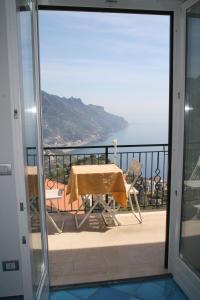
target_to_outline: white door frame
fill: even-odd
[[[88,1],[80,0],[38,0],[38,5],[44,9],[48,9],[49,7],[53,8],[54,6],[59,9],[59,7],[75,8],[86,9],[112,9],[112,11],[119,9],[120,10],[127,9],[134,10],[138,11],[142,13],[142,11],[152,11],[152,15],[155,11],[160,12],[173,12],[174,16],[173,19],[174,23],[173,34],[173,100],[172,107],[173,115],[172,144],[172,161],[176,162],[176,153],[178,153],[181,143],[177,144],[178,139],[180,130],[177,130],[179,124],[180,114],[180,85],[181,81],[180,76],[180,63],[181,65],[180,54],[181,49],[180,42],[180,19],[181,15],[180,0],[156,0],[158,1],[150,0],[122,0],[124,1],[119,0],[115,2],[111,2],[103,0],[86,0]],[[172,179],[173,182],[173,178],[177,179],[177,167],[175,163],[173,163],[171,172],[175,174]],[[174,198],[174,192],[171,192],[171,203]],[[174,239],[170,238],[170,233],[169,232],[169,245],[174,243],[170,243]],[[176,185],[172,184],[171,190],[176,190]],[[173,215],[169,223],[173,225]],[[169,271],[172,272],[172,268],[169,267]],[[169,266],[173,266],[173,264],[169,264]]]
[[[23,294],[27,296],[32,294],[32,283],[31,262],[29,246],[28,244],[22,244],[22,237],[28,237],[29,232],[28,223],[28,217],[26,212],[19,210],[21,202],[25,208],[26,206],[26,195],[25,182],[23,149],[22,126],[21,117],[13,119],[12,117],[13,144],[15,147],[15,151],[13,151],[14,160],[13,163],[15,172],[16,198],[18,210],[17,213],[18,214],[19,232],[20,240],[19,240],[21,256],[21,265],[23,288]],[[20,90],[19,67],[18,45],[17,22],[16,9],[16,5],[15,0],[10,1],[5,1],[7,25],[8,54],[9,71],[10,81],[11,107],[11,112],[12,114],[16,109],[19,113],[21,108],[20,101]],[[26,285],[24,284],[26,280]]]
[[[174,99],[177,98],[177,101],[174,102],[173,127],[174,127],[173,138],[172,165],[171,188],[171,202],[170,225],[169,261],[169,269],[177,282],[190,299],[200,299],[200,279],[183,261],[180,257],[179,248],[180,243],[181,223],[182,192],[183,165],[184,125],[185,88],[186,56],[186,10],[194,4],[198,2],[198,0],[187,0],[180,8],[179,15],[180,22],[178,26],[180,31],[180,35],[179,46],[177,48],[179,55],[175,55],[175,59],[177,60],[177,65],[175,74],[176,78],[174,78],[175,84]]]
[[[169,0],[168,2],[164,0],[159,1],[149,0],[118,1],[117,3],[98,0],[89,0],[85,1],[81,0],[38,0],[39,5],[47,5],[82,7],[102,8],[137,9],[141,10],[174,11],[174,43],[173,56],[174,60],[173,67],[173,121],[172,144],[172,166],[171,189],[171,203],[170,226],[169,257],[169,270],[174,276],[176,280],[181,286],[186,293],[195,299],[195,295],[199,295],[199,291],[196,290],[197,282],[199,285],[199,280],[184,263],[180,260],[178,250],[179,247],[177,241],[179,240],[180,232],[181,201],[182,185],[183,144],[184,124],[184,110],[185,76],[185,46],[185,22],[185,9],[198,1],[196,0],[190,0],[184,3],[182,7],[178,6],[179,1]],[[19,150],[16,160],[16,166],[18,163],[18,186],[20,180],[21,182],[18,195],[18,199],[22,199],[22,192],[24,188],[24,183],[22,179],[19,179],[19,175],[22,174],[22,165],[19,159],[19,152],[22,161],[23,156],[20,149],[21,145],[19,140],[21,125],[19,120],[19,128],[16,128],[16,122],[13,129],[16,133],[15,138],[15,145],[18,145]],[[28,230],[24,224],[27,224],[27,217],[19,211],[19,221],[22,234],[28,235]],[[28,249],[23,245],[22,249],[23,267],[25,271],[30,265],[28,253]],[[27,273],[23,271],[24,277],[24,282],[28,282],[27,277]],[[29,288],[25,285],[24,288],[27,292],[27,296]],[[36,62],[38,67],[38,56]],[[187,283],[189,279],[192,283]],[[11,1],[5,1],[9,3]]]
[[[42,127],[41,123],[42,117],[42,106],[41,95],[40,72],[39,48],[39,38],[38,21],[37,4],[37,0],[33,1],[33,5],[36,7],[33,7],[33,44],[34,62],[33,60],[34,65],[35,85],[35,92],[37,111],[37,136],[38,158],[39,180],[38,186],[39,188],[39,194],[41,198],[40,203],[40,211],[42,216],[41,221],[41,234],[43,247],[44,261],[44,271],[41,278],[37,295],[37,299],[43,300],[48,299],[49,282],[49,278],[48,274],[49,272],[48,267],[49,269],[48,258],[48,245],[47,230],[46,215],[45,196],[44,183],[43,160],[43,156],[42,133]]]
[[[5,1],[7,26],[8,55],[10,83],[11,105],[11,113],[14,117],[14,110],[17,111],[17,116],[12,118],[13,144],[16,148],[13,150],[14,160],[13,164],[14,168],[16,187],[16,198],[18,210],[17,212],[18,218],[19,232],[20,240],[19,240],[21,255],[21,270],[23,285],[23,293],[24,299],[33,300],[32,270],[31,263],[31,253],[29,241],[29,221],[27,205],[26,201],[27,197],[26,193],[24,161],[23,144],[23,127],[21,115],[22,115],[21,98],[21,84],[20,80],[21,76],[20,50],[20,44],[18,32],[18,26],[17,13],[16,0]],[[36,52],[36,59],[34,67],[35,71],[35,86],[37,103],[39,103],[39,80],[38,49],[36,16],[33,24],[33,33],[34,39],[33,43],[34,47],[33,52]],[[37,293],[37,299],[47,299],[48,295],[48,288],[49,284],[48,279],[48,258],[46,253],[45,258],[45,265]],[[47,250],[47,240],[45,230],[46,223],[44,219],[42,219],[42,234],[45,251]],[[40,195],[44,196],[42,175],[40,172]],[[41,135],[39,131],[42,128],[38,126],[38,148],[41,149]],[[42,162],[40,157],[39,160],[39,169],[42,170]],[[44,207],[41,207],[42,211],[45,217]],[[38,114],[38,125],[40,122],[40,117]],[[23,210],[19,208],[23,206]]]
[[[198,1],[196,0],[189,0],[181,5],[179,1],[170,1],[161,0],[159,1],[143,0],[121,1],[113,2],[97,0],[89,0],[85,1],[81,0],[38,0],[38,4],[44,6],[42,7],[48,6],[86,8],[98,8],[126,9],[161,11],[173,11],[174,15],[174,30],[173,53],[173,114],[172,118],[173,122],[172,137],[172,153],[171,186],[170,197],[171,195],[170,220],[169,245],[169,265],[168,270],[173,274],[175,279],[191,299],[200,299],[198,287],[199,285],[199,279],[183,262],[179,257],[179,245],[180,231],[181,209],[182,185],[183,157],[183,147],[184,125],[184,109],[185,87],[185,41],[186,25],[185,23],[186,9]]]

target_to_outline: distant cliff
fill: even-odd
[[[67,98],[49,94],[43,91],[42,94],[43,129],[44,145],[60,145],[71,146],[82,145],[97,141],[104,140],[113,132],[119,131],[127,126],[128,122],[123,118],[110,113],[106,112],[103,107],[90,104],[85,106],[81,99],[72,97]]]

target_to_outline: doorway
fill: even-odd
[[[54,219],[58,225],[65,221],[64,232],[58,236],[55,227],[49,226],[49,248],[50,270],[53,274],[51,284],[58,285],[145,276],[150,275],[158,275],[166,273],[164,266],[164,258],[167,265],[167,256],[165,234],[168,230],[168,215],[166,227],[166,211],[169,212],[169,193],[171,150],[171,102],[172,86],[171,82],[172,62],[172,16],[168,14],[135,14],[125,11],[114,13],[109,10],[104,12],[66,11],[62,12],[46,11],[41,11],[39,17],[42,85],[43,105],[45,153],[44,157],[46,178],[45,183],[45,189],[62,190],[62,195],[56,202],[56,209],[62,212],[62,216],[55,214]],[[144,167],[141,178],[142,184],[138,185],[140,199],[140,203],[146,224],[139,225],[133,222],[132,216],[119,214],[123,224],[121,233],[119,229],[109,230],[95,214],[81,231],[77,232],[74,222],[74,214],[80,203],[68,204],[68,199],[66,195],[68,177],[72,164],[100,164],[106,159],[111,162],[113,158],[112,142],[116,139],[117,134],[118,152],[117,162],[121,169],[127,171],[130,161],[133,157],[143,163]],[[122,40],[128,52],[120,51],[124,47],[118,43],[122,38],[115,35],[122,31],[125,22],[126,29],[133,29],[122,34],[139,35],[154,21],[156,24],[154,29],[158,29],[158,24],[155,20],[160,18],[165,24],[165,41],[160,41],[165,47],[165,55],[160,57],[156,51],[159,44],[158,40],[154,41],[155,45],[147,52],[148,45],[142,47],[137,49],[138,55],[143,51],[145,62],[142,67],[134,55],[130,56],[132,48],[127,43],[127,39]],[[88,128],[84,118],[83,110],[92,109],[94,114],[98,114],[100,110],[94,111],[96,107],[102,104],[103,98],[108,112],[113,114],[112,108],[115,108],[114,115],[122,117],[125,105],[127,113],[134,118],[128,122],[136,119],[135,126],[135,136],[128,142],[123,139],[129,136],[126,127],[126,118],[122,118],[113,126],[119,126],[119,135],[107,126],[97,133],[91,132],[90,138],[84,133],[98,125],[97,120]],[[75,121],[82,122],[83,135],[80,135],[80,129],[75,128],[71,115],[67,115],[72,124],[64,124],[60,116],[65,110],[66,102],[70,105],[76,103]],[[158,73],[148,73],[148,80],[142,84],[145,64],[153,55],[154,66]],[[126,103],[122,95],[130,92],[133,84],[141,90],[134,92],[139,99],[135,110],[130,97]],[[95,61],[93,45],[108,59],[104,62],[100,61],[95,75],[94,67]],[[126,22],[134,16],[141,18],[140,25],[146,23],[143,30],[136,30],[136,24],[131,26]],[[142,115],[146,120],[150,114],[149,126],[143,127],[143,131],[146,135],[146,141],[142,140],[142,126],[137,127]],[[156,96],[148,94],[153,85],[155,91],[162,89],[164,81],[165,100],[161,102],[159,92]],[[130,79],[133,74],[130,62],[134,57],[137,62],[137,73],[135,77],[136,83]],[[62,34],[62,30],[57,31],[54,24],[57,14],[57,25],[62,29],[67,22],[62,23],[64,17],[68,18],[70,26],[65,27],[66,34]],[[99,84],[99,97],[95,103],[91,101],[98,84],[103,79],[105,84]],[[92,59],[89,61],[81,57],[74,59],[73,55],[80,52],[84,55],[89,52]],[[117,101],[113,102],[107,100],[108,91],[114,91]],[[121,55],[121,66],[112,67],[112,59],[115,55],[118,62]],[[98,45],[95,36],[101,37],[103,29],[107,36]],[[143,89],[150,99],[150,106],[140,95]],[[53,215],[55,211],[52,203],[47,201],[48,211]],[[129,267],[130,263],[137,263],[136,271],[133,275]],[[66,64],[66,69],[62,58],[62,51],[71,62]],[[88,103],[82,103],[81,86],[85,98],[89,97]],[[132,235],[136,225],[138,234],[134,242]],[[66,39],[68,43],[63,49],[58,39],[62,41]],[[99,33],[95,32],[95,23],[100,23]],[[88,30],[93,32],[90,39],[85,37]],[[157,38],[157,32],[152,32],[149,37]],[[101,271],[98,277],[93,277],[97,269]],[[61,77],[66,78],[63,90]],[[59,49],[57,55],[53,50],[55,45]],[[164,120],[166,125],[163,132],[161,124]],[[56,117],[60,124],[61,130],[57,128]],[[124,251],[126,258],[123,262],[121,255]],[[48,58],[48,51],[56,59]],[[160,130],[160,141],[155,139]],[[89,274],[85,274],[85,270],[89,265]],[[48,31],[48,41],[41,39],[46,36]],[[48,13],[56,15],[48,19]],[[74,24],[76,32],[70,31]],[[65,133],[60,134],[65,128],[69,128]],[[154,261],[159,261],[157,270]],[[112,33],[112,37],[108,35],[108,28]],[[55,64],[56,60],[60,61],[59,67]],[[89,75],[92,84],[87,83]],[[55,108],[61,107],[60,111],[56,112]],[[135,111],[142,111],[142,114],[136,114]],[[105,139],[108,130],[111,134]],[[118,27],[121,18],[121,29]],[[53,33],[49,33],[53,25]],[[78,44],[77,40],[81,40],[82,44]],[[88,85],[92,91],[88,93]],[[93,140],[97,134],[99,139]],[[51,39],[56,36],[56,42]],[[163,83],[158,82],[162,77]],[[128,69],[122,70],[127,65]],[[123,84],[125,89],[120,89]],[[112,260],[114,252],[116,256]],[[140,138],[135,142],[136,137]],[[158,260],[158,253],[161,254]],[[146,48],[147,55],[144,54]],[[81,119],[83,113],[83,122]]]

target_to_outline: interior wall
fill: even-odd
[[[11,103],[11,98],[9,80],[8,50],[7,37],[7,32],[5,6],[6,0],[1,0],[0,3],[0,75],[0,163],[9,163],[12,167],[12,174],[8,176],[0,176],[0,297],[3,297],[17,295],[22,295],[22,280],[21,271],[20,248],[20,241],[17,212],[18,208],[17,206],[15,181],[14,174],[15,176],[14,163],[14,157],[15,145],[13,145],[12,134],[12,123],[13,113]],[[19,260],[19,271],[3,271],[2,264],[3,261],[8,261],[11,260]]]

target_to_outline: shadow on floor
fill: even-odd
[[[56,214],[51,214],[55,222],[61,227],[62,221],[66,221],[63,229],[63,233],[75,232],[80,232],[84,231],[91,232],[102,232],[102,233],[106,232],[110,230],[114,227],[116,227],[116,225],[112,218],[107,214],[107,216],[105,213],[106,224],[104,220],[104,219],[101,214],[102,213],[94,213],[90,215],[90,216],[81,227],[81,228],[77,229],[75,225],[75,222],[74,215],[69,213],[67,213],[60,216]],[[55,228],[54,228],[50,222],[48,222],[48,235],[53,235],[57,233]],[[139,223],[138,222],[134,216],[131,216],[131,220],[129,223],[131,224],[123,224],[124,226],[129,225],[136,225]],[[78,222],[81,222],[85,215],[81,214],[77,216]]]

